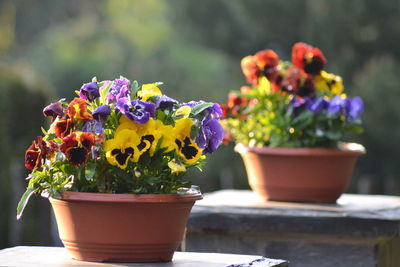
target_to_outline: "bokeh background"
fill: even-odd
[[[208,101],[225,102],[227,93],[242,86],[246,82],[240,70],[240,58],[266,48],[274,49],[283,59],[290,60],[291,47],[295,42],[303,41],[320,48],[328,59],[327,70],[342,76],[348,94],[361,96],[365,102],[364,124],[366,133],[348,140],[356,140],[367,147],[368,154],[360,158],[348,192],[400,195],[400,167],[398,154],[400,150],[400,89],[400,2],[396,0],[377,1],[373,0],[297,0],[291,1],[255,0],[76,0],[0,0],[0,248],[18,245],[51,245],[58,242],[51,232],[53,222],[47,200],[37,197],[30,202],[21,221],[15,221],[16,204],[25,188],[24,152],[36,136],[41,134],[40,127],[49,123],[42,116],[42,107],[63,97],[72,98],[75,90],[95,76],[100,80],[113,79],[122,75],[143,83],[164,81],[163,92],[180,100],[202,99]],[[208,164],[203,172],[194,171],[188,176],[206,192],[227,188],[248,189],[243,163],[231,146],[225,146],[208,158]]]

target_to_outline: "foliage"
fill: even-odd
[[[239,92],[230,92],[227,104],[222,106],[224,111],[224,123],[227,133],[227,141],[233,138],[237,142],[252,146],[295,147],[322,147],[335,148],[338,141],[342,140],[345,134],[349,132],[358,134],[362,132],[361,123],[361,115],[363,111],[363,101],[358,97],[351,98],[343,93],[343,86],[341,77],[323,71],[326,59],[320,50],[303,43],[296,43],[293,47],[291,63],[279,60],[278,55],[272,50],[263,50],[254,55],[243,58],[241,62],[243,72],[252,87],[243,86]]]
[[[184,188],[190,187],[191,183],[183,178],[187,169],[193,167],[201,168],[206,155],[215,151],[223,139],[223,128],[218,122],[222,112],[218,104],[201,101],[182,103],[163,94],[159,88],[162,83],[156,83],[139,85],[137,81],[131,82],[122,76],[114,81],[98,81],[94,77],[91,83],[86,83],[76,92],[78,96],[69,103],[62,99],[45,107],[42,114],[53,118],[51,126],[48,130],[42,129],[44,136],[39,136],[25,152],[25,167],[32,171],[28,177],[29,183],[17,209],[19,217],[32,194],[39,193],[59,198],[63,191],[115,193],[148,193],[152,194],[169,193],[176,193]]]

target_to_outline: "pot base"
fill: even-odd
[[[303,188],[305,189],[297,188],[288,188],[270,187],[266,188],[265,186],[255,185],[250,185],[251,189],[265,200],[268,201],[296,202],[311,203],[315,203],[332,204],[336,203],[336,201],[340,196],[343,189],[341,188],[322,189],[322,188],[317,189]]]
[[[175,248],[179,246],[179,242],[174,244],[161,245],[159,244],[155,245],[133,244],[118,245],[106,244],[88,244],[64,241],[63,242],[64,246],[72,256],[72,258],[76,260],[96,262],[126,262],[124,263],[135,262],[141,263],[148,262],[167,262],[171,261],[175,250],[171,250],[171,246]]]

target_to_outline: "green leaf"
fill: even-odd
[[[44,135],[48,134],[47,133],[47,131],[42,127],[41,126],[41,130]]]
[[[18,204],[17,209],[17,220],[21,218],[23,212],[29,200],[33,193],[34,193],[38,190],[33,188],[28,188],[22,196]]]
[[[206,102],[208,103],[204,103],[196,106],[192,108],[191,113],[194,116],[198,115],[200,113],[209,107],[213,106],[214,104],[215,103]]]
[[[100,104],[102,105],[106,103],[106,98],[113,83],[114,82],[110,82],[107,86],[107,87],[102,90],[100,90]]]
[[[130,92],[132,97],[136,96],[137,92],[138,91],[140,87],[138,82],[135,79],[132,83],[131,88],[131,92]]]
[[[92,162],[90,162],[86,164],[85,169],[85,177],[88,181],[89,180],[93,179],[94,175],[95,175],[96,163]]]

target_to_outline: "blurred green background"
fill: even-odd
[[[347,94],[361,96],[365,102],[364,124],[365,134],[349,138],[367,146],[368,154],[360,158],[348,193],[400,194],[400,166],[397,154],[400,149],[399,105],[400,63],[400,6],[397,0],[374,1],[316,0],[275,1],[271,0],[185,0],[69,0],[0,0],[0,248],[24,244],[33,245],[50,245],[58,242],[49,229],[55,229],[47,201],[39,197],[30,203],[21,221],[15,221],[16,204],[25,187],[24,152],[36,136],[41,134],[39,127],[48,123],[41,115],[44,106],[62,97],[73,98],[73,91],[96,75],[100,80],[117,78],[120,74],[143,83],[164,81],[163,92],[182,101],[194,99],[225,102],[228,91],[238,88],[245,83],[240,67],[240,59],[259,50],[269,48],[273,49],[284,59],[290,59],[291,45],[300,40],[320,48],[328,58],[327,71],[343,76]],[[233,151],[232,146],[226,146],[208,158],[208,164],[203,173],[195,171],[190,173],[190,178],[206,192],[224,188],[248,188],[242,160]]]

